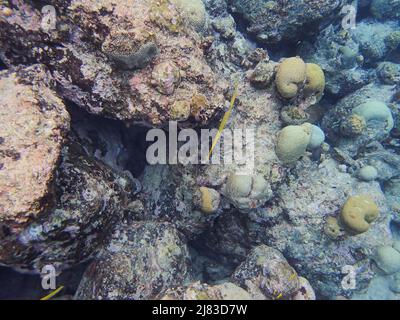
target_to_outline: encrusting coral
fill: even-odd
[[[118,30],[114,31],[107,37],[102,46],[102,50],[108,57],[116,62],[122,68],[128,69],[143,68],[152,60],[156,57],[158,50],[155,40],[155,35],[147,30],[138,28],[139,29],[127,30]]]
[[[344,136],[348,136],[351,137],[359,135],[366,129],[366,122],[364,118],[363,117],[356,114],[352,114],[343,121],[340,128],[341,132]]]

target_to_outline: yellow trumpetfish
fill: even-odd
[[[60,287],[52,292],[48,295],[40,299],[41,300],[48,300],[50,299],[61,291],[64,287],[65,286],[60,286]]]
[[[221,136],[222,132],[225,127],[227,122],[229,119],[233,109],[236,99],[238,95],[238,82],[236,82],[234,92],[230,102],[230,106],[228,110],[224,115],[220,125],[217,133],[214,139],[210,150],[208,156],[208,160],[209,160],[213,151]]]

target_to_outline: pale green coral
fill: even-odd
[[[379,121],[385,123],[385,130],[388,132],[392,130],[394,126],[394,122],[391,110],[390,110],[386,104],[380,101],[370,99],[366,102],[353,109],[353,113],[365,119],[366,123],[370,121]]]
[[[304,124],[296,126],[291,125],[286,127],[279,132],[276,148],[276,153],[279,159],[285,164],[291,164],[298,160],[306,153],[307,149],[312,150],[318,148],[322,144],[325,139],[325,136],[322,130],[318,127],[309,123],[304,123]]]

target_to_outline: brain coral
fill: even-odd
[[[306,66],[306,79],[305,92],[308,96],[309,95],[315,94],[318,98],[321,98],[325,87],[325,76],[323,70],[316,64],[311,63],[307,63]]]
[[[285,59],[279,64],[277,72],[275,81],[278,91],[283,98],[290,99],[296,96],[300,88],[299,87],[303,85],[306,80],[306,65],[302,59],[298,57],[293,57]]]
[[[365,233],[369,228],[371,223],[377,219],[379,215],[379,209],[373,200],[369,196],[363,195],[357,195],[349,198],[343,207],[340,215],[341,221],[346,227],[349,231],[355,234]]]

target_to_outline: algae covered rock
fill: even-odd
[[[0,129],[1,142],[0,147],[1,160],[0,181],[0,221],[2,225],[14,231],[20,230],[30,222],[39,216],[51,202],[51,197],[48,198],[49,186],[54,180],[57,167],[70,125],[70,118],[62,101],[51,88],[40,82],[40,78],[48,81],[50,76],[46,69],[40,66],[36,66],[25,70],[21,69],[15,72],[7,71],[0,72],[0,106],[1,118],[3,123]],[[35,84],[27,84],[29,76]]]
[[[371,12],[376,18],[381,19],[396,19],[400,17],[400,1],[396,0],[372,0],[371,7]]]
[[[203,283],[196,282],[184,287],[180,287],[168,290],[162,299],[163,300],[252,300],[253,298],[249,293],[240,287],[230,282],[225,282],[221,284],[215,285],[201,284]]]
[[[2,194],[0,198],[0,223],[2,227],[0,253],[0,263],[24,271],[39,272],[44,265],[52,263],[58,271],[91,258],[113,230],[115,222],[122,218],[123,213],[133,196],[133,186],[129,178],[119,173],[87,153],[74,133],[69,132],[69,117],[63,104],[52,89],[54,84],[43,66],[35,66],[4,71],[0,75],[0,85],[5,101],[0,99],[0,107],[7,124],[0,133],[4,140],[0,147],[3,153],[1,174]]]
[[[259,294],[271,299],[278,298],[289,298],[295,294],[300,288],[299,278],[296,272],[289,264],[281,253],[277,250],[264,245],[262,245],[253,249],[249,254],[246,259],[236,270],[232,276],[232,281],[254,295]]]
[[[226,81],[215,74],[206,61],[202,43],[195,28],[186,27],[185,23],[181,21],[184,16],[200,27],[206,15],[202,1],[178,1],[184,10],[180,9],[168,0],[109,1],[103,0],[94,2],[82,0],[70,2],[57,2],[53,4],[60,17],[54,29],[45,34],[41,28],[42,14],[39,7],[18,0],[14,6],[13,15],[0,21],[0,29],[1,57],[6,65],[33,63],[43,63],[49,68],[57,83],[56,90],[59,95],[91,113],[104,117],[123,121],[128,124],[139,123],[162,126],[174,116],[170,111],[173,105],[178,101],[190,103],[195,94],[204,96],[209,103],[202,105],[190,119],[192,123],[206,123],[225,102],[224,94],[227,87]],[[30,21],[24,24],[25,16]],[[12,49],[19,47],[18,53]]]
[[[318,1],[310,0],[288,1],[284,2],[274,0],[270,1],[252,0],[235,0],[230,1],[233,11],[238,13],[246,20],[249,25],[247,29],[248,32],[255,35],[259,41],[270,43],[276,43],[282,41],[296,41],[302,38],[304,29],[307,25],[309,33],[316,32],[319,24],[324,21],[330,20],[343,2],[339,0],[330,0]]]
[[[188,251],[179,234],[173,226],[167,223],[142,222],[127,226],[119,226],[107,246],[89,266],[84,275],[74,299],[85,300],[89,299],[112,300],[133,300],[154,299],[162,297],[166,290],[172,287],[179,286],[183,283],[187,274]]]
[[[341,282],[345,276],[341,271],[344,265],[354,266],[357,275],[356,292],[366,287],[374,275],[370,260],[373,256],[377,247],[391,244],[392,240],[389,225],[391,218],[385,197],[377,182],[362,183],[356,178],[345,172],[340,171],[336,162],[332,159],[328,159],[319,164],[304,160],[293,171],[288,177],[288,184],[282,185],[276,193],[280,200],[279,205],[272,206],[254,221],[248,221],[244,224],[249,231],[244,234],[252,236],[247,241],[260,241],[281,251],[299,274],[307,278],[318,296],[328,297],[332,298],[339,295],[351,296],[354,292],[342,289]],[[338,240],[332,239],[331,234],[326,234],[326,221],[331,217],[339,221],[338,214],[342,208],[344,200],[350,196],[368,194],[379,209],[380,215],[370,226],[368,231],[357,235],[351,235],[344,231],[344,226],[335,226],[334,237]],[[257,222],[262,218],[270,227],[266,228],[261,226]],[[227,247],[233,244],[224,243]]]

